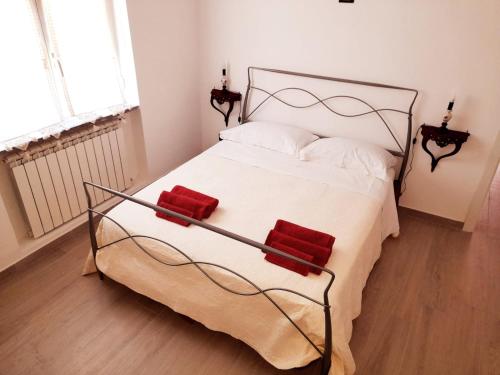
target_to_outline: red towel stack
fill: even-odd
[[[306,265],[297,262],[291,259],[288,259],[276,254],[272,253],[267,253],[265,259],[274,264],[276,264],[305,276],[307,276],[309,272],[310,267]],[[297,250],[292,247],[287,246],[279,242],[273,242],[269,245],[276,249],[287,253],[301,259],[311,262],[313,262],[313,256],[302,252]]]
[[[274,228],[268,234],[265,244],[272,247],[322,267],[324,267],[328,261],[331,254],[333,245],[335,238],[328,234],[307,228],[282,220],[277,220]],[[316,274],[320,274],[322,270],[307,266],[275,254],[267,253],[265,259],[273,263],[306,276],[310,271]]]
[[[157,203],[158,206],[162,207],[197,220],[201,220],[210,216],[216,208],[219,202],[217,199],[179,185],[176,185],[171,192],[165,191],[161,193]],[[156,216],[184,226],[188,226],[191,224],[186,221],[157,211]]]
[[[184,209],[162,201],[158,201],[157,205],[161,207],[178,213],[189,217],[194,218],[194,216],[193,212],[186,209]],[[184,226],[188,226],[191,224],[190,223],[186,221],[179,218],[173,217],[158,211],[156,211],[156,216],[178,224]]]

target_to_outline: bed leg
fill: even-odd
[[[321,367],[320,375],[328,375],[331,365],[331,359],[328,359],[327,361],[326,357],[323,357]]]
[[[399,202],[401,194],[401,183],[399,180],[395,180],[397,181],[394,181],[394,192],[395,196],[396,206],[399,207]]]
[[[96,230],[94,222],[94,214],[93,216],[91,197],[88,190],[88,186],[86,182],[84,182],[84,188],[87,200],[88,206],[87,213],[88,211],[88,226],[91,245],[93,258],[94,258],[94,262],[99,278],[101,281],[104,279],[104,275],[97,266],[96,259],[97,252],[99,249],[97,242],[96,235]]]
[[[331,346],[329,350],[328,345],[325,345],[325,352],[324,350],[323,356],[321,360],[321,364],[320,375],[328,375],[331,365]]]
[[[328,294],[331,286],[335,278],[335,274],[330,271],[331,275],[331,278],[327,286],[324,291],[323,297],[324,301],[324,318],[325,338],[324,349],[322,357],[320,375],[328,375],[331,367],[332,345],[332,328],[331,311],[329,302],[329,298]]]
[[[325,319],[325,346],[322,358],[320,374],[323,375],[328,375],[331,366],[332,344],[332,331],[331,318],[330,307],[328,306],[328,302],[327,291],[325,294],[325,305],[324,309]],[[333,277],[331,281],[333,283]]]

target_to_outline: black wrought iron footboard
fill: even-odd
[[[320,375],[328,374],[331,364],[332,342],[332,323],[328,293],[336,276],[329,268],[322,267],[242,236],[169,210],[117,191],[89,182],[84,182],[84,188],[87,200],[89,231],[95,265],[100,278],[103,279],[104,274],[97,268],[96,253],[104,248],[128,239],[132,240],[137,247],[154,260],[162,264],[175,267],[189,265],[193,265],[212,282],[228,292],[242,296],[253,296],[261,294],[267,298],[287,319],[319,354],[321,358],[321,364]],[[113,219],[103,213],[93,209],[92,200],[88,187],[102,190],[111,194],[140,205],[186,221],[192,224],[259,249],[266,253],[272,253],[322,271],[331,276],[323,292],[323,302],[319,301],[304,294],[286,288],[276,287],[263,289],[244,276],[226,267],[212,263],[193,260],[181,250],[169,243],[152,237],[140,235],[131,235],[126,229]],[[311,339],[268,293],[272,291],[278,291],[295,294],[322,307],[324,312],[324,350],[320,349]],[[217,267],[236,276],[254,288],[255,292],[246,293],[229,288],[221,284],[211,276],[201,266],[203,265]],[[94,215],[106,218],[114,223],[124,232],[125,237],[100,246],[97,243]],[[136,239],[145,238],[163,243],[183,256],[187,261],[179,263],[169,263],[160,259],[143,247]]]

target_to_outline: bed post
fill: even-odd
[[[242,119],[241,123],[243,124],[246,122],[247,118],[247,110],[248,98],[251,87],[251,71],[252,67],[248,67],[247,70],[247,78],[248,76],[247,86],[244,99],[242,113]]]
[[[413,99],[410,105],[408,113],[408,124],[406,142],[404,155],[399,174],[398,178],[394,184],[394,189],[396,200],[396,204],[399,205],[399,199],[401,195],[402,186],[404,182],[407,164],[409,156],[411,145],[411,139],[413,135],[412,132],[412,116],[413,107],[418,96],[418,90],[411,90],[415,94]]]
[[[95,266],[100,280],[103,280],[104,274],[98,269],[96,261],[96,256],[98,248],[96,237],[96,232],[94,222],[92,207],[92,202],[88,188],[88,184],[85,180],[83,183],[88,207],[87,211],[88,213],[88,221],[90,238],[93,257]]]
[[[332,344],[332,331],[331,314],[329,300],[328,295],[330,288],[333,283],[336,275],[332,272],[330,281],[325,289],[323,299],[324,297],[324,304],[325,326],[325,345],[321,365],[321,375],[328,375],[331,366]]]

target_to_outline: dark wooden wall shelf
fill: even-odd
[[[210,102],[213,108],[215,109],[223,115],[226,127],[228,126],[229,121],[229,117],[234,107],[234,103],[241,101],[242,95],[238,92],[234,92],[229,90],[225,87],[222,89],[212,89]],[[216,101],[220,106],[227,102],[229,105],[228,111],[226,113],[220,108],[215,105]]]
[[[431,172],[434,171],[439,161],[444,158],[449,157],[456,154],[460,151],[462,144],[466,142],[469,136],[469,132],[465,132],[447,129],[447,127],[443,125],[439,127],[425,124],[421,128],[422,138],[422,146],[425,152],[431,156]],[[439,147],[443,148],[452,144],[456,147],[450,152],[437,157],[429,150],[427,145],[429,141],[434,141]]]

